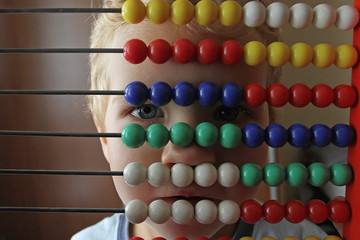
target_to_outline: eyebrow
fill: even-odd
[[[122,95],[115,95],[112,99],[111,104],[114,104],[123,106],[127,105],[127,103],[124,96]]]

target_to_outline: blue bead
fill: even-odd
[[[145,103],[148,99],[149,95],[149,91],[147,87],[144,83],[137,81],[136,81],[128,84],[125,89],[124,94],[125,100],[130,104],[134,106],[139,106]]]
[[[244,127],[242,131],[243,137],[243,142],[247,147],[254,148],[260,146],[264,141],[264,131],[259,125],[252,123],[254,124],[249,124]]]
[[[337,124],[332,128],[333,138],[333,144],[339,147],[347,147],[354,143],[355,137],[355,132],[351,126],[344,124]]]
[[[154,82],[156,83],[152,84],[149,90],[150,95],[149,97],[152,103],[157,106],[162,106],[168,104],[171,100],[173,95],[173,91],[169,84],[168,84],[164,82]]]
[[[192,104],[197,98],[197,90],[194,86],[187,82],[181,82],[177,84],[176,84],[174,88],[174,102],[179,105],[182,106],[188,106]]]
[[[287,143],[288,139],[288,131],[282,126],[278,124],[270,124],[265,130],[265,141],[270,147],[277,148],[284,146]]]
[[[241,102],[243,99],[243,92],[242,87],[234,83],[227,83],[222,87],[222,91],[221,100],[225,106],[230,107],[234,107],[239,106]]]
[[[292,146],[300,148],[303,147],[307,146],[310,142],[311,137],[309,129],[305,126],[301,124],[294,124],[288,129],[289,133],[289,142]]]
[[[311,140],[312,144],[318,147],[324,147],[328,145],[332,142],[332,133],[329,127],[323,124],[315,124],[310,128],[311,136]]]
[[[216,104],[219,99],[220,95],[220,88],[216,85],[214,83],[208,82],[204,82],[199,85],[198,89],[199,103],[204,106],[212,106]]]

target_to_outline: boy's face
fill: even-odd
[[[154,82],[163,81],[172,86],[182,81],[191,82],[196,88],[201,82],[210,81],[220,87],[228,82],[234,82],[244,87],[249,83],[256,82],[265,86],[268,71],[265,63],[257,67],[250,67],[243,63],[233,66],[226,66],[220,62],[209,65],[202,65],[196,62],[185,64],[178,64],[171,60],[164,64],[155,64],[148,59],[138,65],[132,65],[125,60],[122,54],[109,54],[107,72],[110,78],[110,90],[123,90],[129,82],[140,81],[150,87]],[[192,166],[206,162],[213,163],[216,167],[225,162],[232,162],[239,167],[248,162],[253,162],[263,166],[267,158],[267,148],[263,145],[255,149],[251,149],[242,145],[234,149],[226,149],[218,144],[209,148],[204,148],[194,144],[185,148],[177,148],[170,142],[162,149],[151,148],[147,143],[137,149],[130,149],[123,144],[121,138],[109,138],[102,141],[104,154],[113,171],[123,171],[126,165],[132,162],[139,162],[147,167],[155,162],[161,162],[169,167],[177,163],[184,163]],[[110,96],[105,117],[104,129],[99,129],[108,132],[121,132],[124,127],[132,123],[138,123],[146,129],[150,125],[156,123],[164,124],[168,129],[177,122],[185,122],[194,128],[201,122],[213,122],[218,128],[228,122],[219,117],[221,103],[211,107],[204,107],[197,102],[187,107],[178,106],[173,101],[162,107],[153,107],[155,118],[143,119],[137,114],[136,107],[127,104],[123,96]],[[125,204],[134,199],[140,199],[148,204],[157,199],[162,199],[171,204],[182,196],[189,197],[193,196],[213,200],[217,205],[221,200],[229,199],[241,204],[245,199],[253,198],[256,192],[256,188],[247,188],[240,183],[233,188],[225,188],[216,183],[210,187],[200,187],[194,183],[185,188],[178,188],[170,183],[163,187],[153,187],[146,182],[138,187],[132,187],[127,185],[122,177],[114,177],[114,182],[119,196]],[[156,25],[144,22],[130,27],[132,31],[127,31],[126,39],[119,35],[113,47],[123,47],[128,40],[138,38],[148,44],[153,40],[161,38],[172,44],[176,39],[187,38],[196,43],[205,38],[211,38],[221,43],[227,39],[214,36],[192,36],[183,31],[174,31],[173,24]],[[153,223],[148,218],[148,222],[159,235],[171,240],[182,235],[191,239],[201,236],[211,236],[222,228],[223,224],[217,221],[209,225],[203,225],[194,220],[190,225],[179,225],[170,220],[166,223],[161,225]],[[256,123],[265,128],[269,122],[269,113],[267,104],[253,109],[242,106],[233,123],[241,127],[249,123]]]

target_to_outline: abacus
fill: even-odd
[[[255,125],[250,125],[242,129],[230,124],[218,129],[209,123],[199,124],[195,130],[184,124],[175,126],[169,131],[160,125],[154,125],[145,130],[135,125],[129,125],[121,133],[90,134],[55,132],[1,131],[1,135],[61,136],[84,137],[121,137],[125,145],[134,148],[139,147],[146,141],[151,147],[160,148],[168,144],[169,140],[178,147],[185,147],[194,142],[203,147],[210,147],[218,141],[224,148],[234,148],[243,143],[249,147],[257,147],[265,141],[269,146],[276,148],[281,147],[288,142],[295,147],[303,147],[311,143],[317,146],[325,146],[332,143],[339,147],[349,147],[349,165],[337,164],[329,169],[321,164],[314,164],[306,168],[298,163],[284,168],[278,164],[269,164],[263,169],[253,164],[246,164],[240,169],[235,165],[225,164],[217,169],[211,164],[198,165],[194,170],[188,166],[176,165],[170,170],[158,164],[146,170],[142,165],[130,166],[122,172],[103,173],[95,172],[76,172],[82,174],[123,175],[128,184],[136,186],[148,180],[154,187],[158,187],[168,181],[179,187],[185,187],[193,181],[204,187],[210,186],[217,181],[226,188],[238,184],[239,178],[245,186],[256,186],[262,181],[271,186],[277,186],[286,180],[290,186],[305,184],[308,180],[310,184],[318,187],[330,181],[336,185],[347,185],[347,202],[334,200],[327,205],[322,202],[312,201],[305,206],[295,201],[287,202],[285,209],[277,202],[270,200],[261,205],[254,201],[249,200],[241,207],[227,201],[217,207],[212,203],[200,201],[199,208],[203,206],[214,213],[218,209],[231,209],[235,214],[229,217],[225,210],[224,215],[208,216],[196,215],[197,219],[204,224],[219,216],[226,224],[236,222],[240,215],[250,223],[255,222],[263,216],[267,221],[275,223],[285,217],[290,222],[301,222],[305,217],[314,222],[321,222],[328,218],[333,221],[345,222],[344,239],[355,239],[357,235],[356,223],[360,223],[356,201],[360,199],[357,193],[359,186],[356,176],[358,169],[355,159],[358,149],[355,136],[358,130],[356,113],[357,89],[356,79],[357,75],[357,33],[355,28],[354,39],[354,47],[347,45],[340,46],[337,50],[326,44],[316,46],[313,50],[306,44],[293,45],[291,49],[281,43],[277,43],[267,48],[258,42],[250,42],[243,47],[233,40],[220,47],[209,38],[197,45],[183,39],[173,44],[173,50],[179,45],[179,52],[171,50],[171,44],[159,39],[147,46],[139,40],[131,41],[121,49],[4,49],[1,53],[62,52],[100,52],[123,53],[125,58],[133,64],[139,64],[147,57],[156,64],[161,64],[172,58],[181,65],[196,60],[203,64],[210,64],[221,59],[224,64],[234,65],[243,60],[250,66],[255,66],[266,60],[274,67],[282,66],[289,61],[296,67],[303,67],[312,62],[319,68],[325,68],[334,63],[340,68],[353,68],[353,86],[341,85],[332,90],[328,85],[320,84],[311,89],[304,85],[296,84],[289,90],[281,84],[275,84],[266,89],[259,85],[253,84],[244,88],[231,84],[220,87],[209,82],[197,88],[186,82],[179,83],[173,91],[166,83],[158,82],[149,88],[139,82],[135,82],[122,91],[0,91],[3,95],[18,94],[123,94],[130,105],[142,105],[149,98],[156,106],[162,106],[172,100],[180,106],[188,106],[198,99],[202,106],[210,106],[221,100],[225,106],[236,106],[243,101],[249,106],[257,106],[266,101],[272,106],[280,107],[289,102],[296,107],[302,107],[311,102],[318,107],[325,107],[333,103],[340,108],[351,108],[351,120],[350,125],[339,124],[331,128],[321,124],[315,125],[310,129],[300,124],[295,124],[288,130],[279,125],[274,124],[265,129]],[[266,17],[263,6],[252,0],[249,5],[243,7],[243,20],[246,26],[257,27],[265,22],[273,27],[281,27],[289,18],[289,13],[283,5],[272,5],[274,9],[282,11],[280,20]],[[124,19],[133,24],[141,21],[146,16],[155,24],[159,24],[167,20],[168,16],[146,15],[145,9],[138,1],[128,1],[130,6],[126,5],[121,9],[112,10],[108,8],[107,12],[122,12]],[[159,202],[151,203],[148,211],[143,202],[135,201],[136,208],[145,209],[140,215],[133,216],[131,204],[127,205],[129,218],[133,223],[140,222],[149,216],[152,220],[160,223],[170,218],[170,209],[160,219],[155,213],[163,208],[164,203]],[[72,171],[4,170],[0,172],[7,174],[68,174]],[[232,1],[226,1],[218,18],[226,26],[237,24],[242,16],[232,16],[227,19],[226,8]],[[345,15],[354,14],[350,23],[337,22],[337,26],[341,31],[355,27],[358,21],[354,8],[345,7]],[[195,10],[195,17],[198,23],[204,25],[211,24],[217,17],[203,16]],[[333,14],[326,23],[317,17],[313,22],[317,28],[324,29],[335,23]],[[60,209],[31,208],[3,208],[4,211],[60,211]],[[173,13],[175,24],[186,24],[192,17],[177,16]],[[334,13],[329,5],[322,5],[312,11]],[[305,19],[303,23],[293,20],[292,25],[296,28],[304,27],[312,21]],[[291,208],[302,209],[302,215],[291,216]],[[247,12],[254,11],[260,13],[258,19],[252,19]],[[296,5],[300,9],[310,18],[309,9],[302,5]],[[282,53],[282,57],[266,58],[267,53],[272,56],[278,51]],[[273,215],[267,209],[280,209],[281,215]],[[97,211],[122,212],[127,209],[106,210],[100,209]],[[298,52],[306,53],[304,57],[294,58]],[[253,207],[251,214],[246,215],[247,206]],[[190,55],[183,55],[184,48],[190,49]],[[225,54],[236,50],[238,54],[234,56]],[[319,215],[308,209],[321,209]],[[304,209],[308,210],[312,215],[305,216]],[[252,55],[254,49],[259,50],[260,54]],[[188,220],[179,218],[177,222],[184,223]],[[296,16],[297,11],[294,6],[292,16]],[[62,209],[66,211],[78,211],[75,209]],[[185,8],[191,13],[191,5]],[[253,98],[254,94],[260,94],[260,97]],[[339,214],[339,209],[346,214]],[[271,6],[268,13],[271,17]],[[179,133],[187,133],[182,137]],[[263,211],[270,214],[264,216]],[[209,173],[204,178],[203,173]],[[131,6],[131,2],[138,5]],[[242,8],[236,5],[231,7]],[[97,10],[88,9],[89,12]]]

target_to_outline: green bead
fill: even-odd
[[[284,182],[285,176],[285,172],[283,168],[280,164],[274,163],[268,163],[263,169],[263,179],[265,183],[269,186],[278,186]]]
[[[219,131],[220,133],[220,143],[223,147],[231,149],[236,147],[239,146],[242,141],[242,133],[240,128],[234,124],[229,123],[227,124],[222,125]]]
[[[170,139],[173,144],[178,147],[184,147],[188,146],[193,142],[194,134],[193,129],[188,124],[181,122],[180,122],[173,125],[170,130]]]
[[[137,148],[144,144],[144,143],[146,139],[146,133],[142,126],[138,125],[140,124],[130,124],[128,125],[122,130],[121,135],[122,140],[124,144],[128,147],[133,148]]]
[[[330,168],[330,180],[334,185],[338,186],[342,186],[346,185],[351,182],[353,175],[353,173],[351,167],[343,163],[334,163]]]
[[[295,187],[299,186],[303,186],[307,184],[308,178],[308,173],[307,169],[303,164],[297,163],[290,163],[286,168],[285,173],[286,171],[286,180],[289,185]]]
[[[218,141],[219,137],[219,132],[217,128],[214,124],[207,122],[203,122],[198,125],[195,130],[195,137],[197,144],[203,147],[208,147],[212,146]]]
[[[257,164],[251,163],[245,163],[241,168],[241,178],[243,185],[247,186],[248,187],[252,187],[256,186],[261,183],[261,182],[263,178],[263,172],[261,168]]]
[[[308,166],[309,178],[309,184],[313,186],[318,187],[322,186],[327,183],[330,179],[330,171],[327,166],[322,163],[313,163]]]
[[[168,142],[170,137],[170,134],[166,127],[160,124],[154,124],[148,127],[146,132],[147,134],[147,141],[150,146],[154,148],[161,148],[165,146]]]

